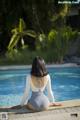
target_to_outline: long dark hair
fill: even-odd
[[[38,56],[36,57],[35,57],[32,64],[31,75],[38,77],[43,77],[47,75],[48,74],[45,64],[44,59]]]

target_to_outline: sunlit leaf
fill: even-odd
[[[11,30],[11,32],[12,34],[17,33],[18,33],[19,29],[17,27]]]
[[[31,30],[29,30],[22,32],[23,36],[26,35],[27,35],[34,38],[36,37],[36,33],[35,32]]]
[[[19,23],[19,32],[23,32],[23,31],[25,28],[25,24],[22,18],[20,18]]]
[[[18,42],[20,38],[21,37],[17,34],[14,34],[11,39],[9,44],[8,47],[9,51],[11,48],[12,50],[14,46],[15,48],[15,46]]]

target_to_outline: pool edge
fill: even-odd
[[[0,66],[0,70],[13,69],[26,69],[31,68],[31,65],[9,65],[7,66]],[[80,65],[78,65],[75,63],[64,63],[62,64],[47,64],[46,67],[80,67]]]
[[[56,106],[54,106],[49,108],[48,110],[51,110],[63,108],[75,107],[80,106],[80,99],[76,99],[74,100],[61,101],[57,102],[59,103],[59,102],[63,105],[59,106],[54,107]],[[0,107],[0,113],[2,109],[2,111],[5,110],[6,110],[10,108],[11,107],[5,107],[7,106],[3,107]]]

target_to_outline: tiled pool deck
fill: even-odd
[[[49,110],[45,111],[32,113],[32,112],[25,108],[11,110],[7,109],[4,109],[0,108],[0,120],[80,120],[80,99],[76,100],[74,100],[64,101],[62,103],[63,105],[59,107],[51,107]],[[3,114],[5,113],[8,119],[1,119],[2,115]]]

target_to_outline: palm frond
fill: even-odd
[[[23,36],[27,35],[34,38],[37,36],[36,32],[35,32],[31,30],[27,30],[27,31],[22,32]]]

